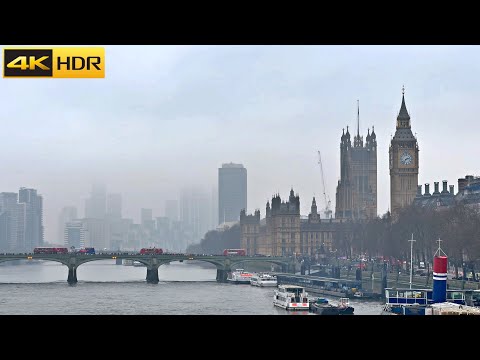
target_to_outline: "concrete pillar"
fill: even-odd
[[[146,279],[147,283],[156,284],[158,284],[159,280],[158,271],[158,266],[153,266],[149,269],[147,266],[147,272]]]
[[[384,263],[382,269],[381,276],[382,274],[382,283],[381,288],[382,294],[382,298],[385,298],[385,288],[389,287],[388,286],[388,274],[387,263]]]
[[[288,264],[283,264],[281,265],[282,273],[287,273],[288,271]]]
[[[301,266],[300,271],[301,275],[305,275],[306,271],[306,267],[304,263],[302,263]]]
[[[69,268],[67,282],[70,284],[75,284],[78,282],[77,277],[77,267],[73,265],[70,265]]]

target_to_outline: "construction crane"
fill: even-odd
[[[329,197],[327,196],[324,175],[323,168],[320,151],[318,151],[318,159],[319,157],[318,163],[320,166],[322,180],[323,190],[324,200],[325,202],[324,215],[327,219],[331,218],[332,212],[330,208],[331,202]]]

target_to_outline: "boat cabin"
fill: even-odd
[[[386,304],[390,305],[405,304],[412,304],[425,305],[433,303],[432,297],[433,293],[432,289],[387,288],[385,290]],[[447,290],[447,297],[446,301],[449,302],[458,304],[465,305],[465,291],[459,290]]]

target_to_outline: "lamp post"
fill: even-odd
[[[412,284],[413,270],[413,242],[417,241],[413,239],[413,232],[412,234],[412,238],[409,240],[408,240],[411,244],[411,250],[410,263],[411,261],[410,268],[410,280],[409,285],[410,283],[410,289],[412,288]]]

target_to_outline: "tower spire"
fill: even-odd
[[[357,98],[357,136],[360,137],[359,132],[359,101]]]
[[[410,117],[409,115],[406,107],[404,95],[405,91],[405,87],[403,85],[402,87],[402,100],[401,107],[399,113],[397,117],[397,128],[410,128]]]

